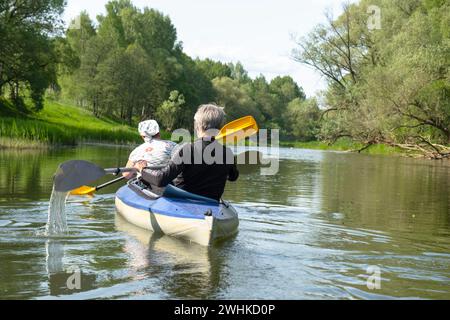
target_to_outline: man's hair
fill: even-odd
[[[205,105],[200,105],[197,111],[194,116],[195,125],[196,131],[200,130],[204,132],[211,129],[215,129],[220,130],[224,124],[225,120],[225,113],[222,107],[218,106],[214,104],[203,104]]]

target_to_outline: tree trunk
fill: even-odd
[[[93,99],[93,113],[96,118],[97,116],[97,100],[95,96]]]
[[[127,115],[127,121],[130,126],[132,123],[132,118],[133,106],[129,106],[127,112],[128,110]]]
[[[2,77],[3,65],[4,64],[0,63],[0,96],[2,96],[3,90],[2,90],[4,83],[2,80]]]
[[[18,99],[19,97],[19,84],[16,80],[15,87],[15,98]]]
[[[16,101],[18,99],[19,89],[19,85],[17,81],[16,81],[11,84],[10,85],[10,96],[12,101]]]

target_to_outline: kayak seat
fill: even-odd
[[[152,186],[143,183],[142,180],[138,179],[133,179],[128,182],[128,186],[129,186],[131,190],[140,195],[146,199],[151,200],[155,200],[161,197],[163,192],[160,188],[155,188],[155,190],[153,190]]]

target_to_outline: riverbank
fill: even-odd
[[[89,111],[70,105],[47,100],[42,111],[38,113],[26,114],[15,110],[6,105],[4,99],[0,116],[0,147],[21,148],[38,148],[47,147],[51,145],[73,145],[84,142],[107,142],[121,144],[141,143],[141,139],[136,128],[122,124],[106,118],[96,118]]]
[[[15,110],[3,99],[0,111],[0,148],[34,149],[60,145],[73,145],[90,142],[118,144],[138,144],[142,141],[135,127],[129,126],[104,117],[100,118],[95,117],[87,110],[71,105],[49,100],[45,101],[44,109],[38,113],[26,114]],[[319,141],[302,142],[294,141],[281,141],[279,146],[308,149],[343,151],[352,151],[361,149],[364,145],[345,139],[341,139],[332,145]],[[407,155],[404,150],[386,145],[376,144],[360,152],[367,154],[390,155]],[[163,139],[170,139],[170,134],[162,132]]]
[[[359,150],[365,146],[361,143],[357,143],[346,139],[341,139],[330,145],[324,142],[318,141],[301,142],[295,141],[284,141],[280,142],[280,146],[285,147],[299,148],[306,149],[320,150],[343,151],[352,151]],[[404,151],[399,148],[393,147],[383,144],[375,144],[361,151],[361,153],[369,154],[386,155],[407,155]]]

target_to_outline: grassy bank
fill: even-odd
[[[21,148],[28,147],[40,147],[48,145],[56,145],[60,144],[69,145],[73,145],[82,142],[102,142],[125,143],[138,143],[141,141],[136,128],[121,124],[105,118],[96,118],[88,111],[74,106],[46,100],[44,108],[41,112],[34,114],[24,114],[11,108],[4,100],[0,116],[0,146]]]
[[[361,149],[364,145],[363,144],[354,142],[347,139],[341,139],[332,145],[328,145],[327,143],[319,141],[299,142],[280,142],[280,146],[298,148],[320,150],[349,151]],[[404,153],[401,149],[382,144],[375,144],[364,150],[360,153],[371,154],[376,154],[387,155],[400,154]]]

